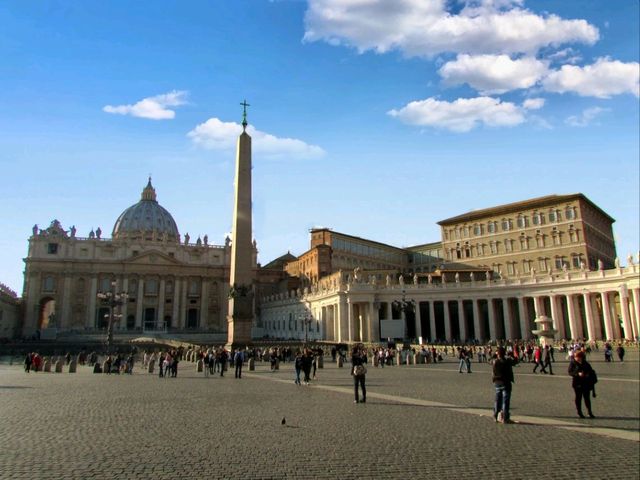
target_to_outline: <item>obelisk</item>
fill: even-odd
[[[232,347],[245,346],[251,343],[251,333],[254,316],[253,299],[254,301],[253,283],[254,277],[252,261],[253,255],[252,230],[252,224],[251,145],[251,138],[246,132],[247,123],[246,116],[246,107],[250,105],[245,101],[241,104],[243,108],[243,130],[237,141],[237,149],[235,183],[235,198],[232,233],[230,284],[227,323],[228,321],[228,336],[227,345]]]

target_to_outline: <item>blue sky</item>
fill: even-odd
[[[298,255],[309,247],[308,228],[322,226],[402,247],[441,239],[437,221],[475,209],[551,194],[583,193],[617,220],[613,227],[621,260],[639,247],[639,1],[555,1],[303,0],[26,2],[15,0],[0,3],[0,198],[3,208],[0,248],[0,281],[21,293],[23,264],[33,223],[45,228],[55,217],[67,228],[74,224],[82,237],[98,226],[109,235],[120,212],[137,201],[150,173],[160,202],[173,215],[182,234],[208,235],[211,243],[222,244],[232,221],[234,149],[242,111],[239,102],[247,98],[254,146],[254,231],[263,264],[288,251]]]

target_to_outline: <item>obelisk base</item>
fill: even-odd
[[[253,308],[253,297],[249,295],[233,298],[229,300],[229,314],[227,318],[228,337],[226,347],[228,348],[246,347],[252,344],[252,329],[254,321]]]

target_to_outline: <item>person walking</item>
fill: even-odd
[[[624,360],[625,350],[621,343],[617,348],[616,351],[620,362],[624,362]]]
[[[548,368],[549,374],[553,376],[552,365],[552,350],[550,346],[549,345],[545,345],[544,349],[543,358],[543,371]]]
[[[542,350],[540,346],[537,346],[534,352],[534,361],[535,365],[532,373],[536,373],[537,368],[540,367],[542,373],[546,374],[547,372],[543,363],[542,354]]]
[[[235,378],[240,379],[241,379],[242,370],[244,359],[244,353],[242,349],[238,349],[235,353],[234,357],[235,373]]]
[[[592,409],[591,400],[590,396],[597,381],[597,377],[591,365],[586,360],[584,351],[581,350],[576,352],[568,368],[568,373],[572,378],[572,385],[575,395],[575,405],[579,418],[585,418],[582,409],[582,402],[583,400],[590,418],[595,418]]]
[[[295,383],[297,385],[301,385],[300,375],[302,370],[302,354],[299,348],[296,352],[294,361],[295,375],[296,375],[294,384]]]
[[[30,352],[26,354],[24,361],[24,368],[26,373],[30,373],[32,362],[32,355]]]
[[[363,351],[359,346],[355,346],[352,352],[351,365],[352,363],[352,371],[351,373],[354,379],[354,390],[355,398],[354,403],[366,403],[366,368],[366,358]],[[359,398],[359,386],[362,392],[362,399]]]
[[[513,364],[513,359],[506,357],[506,349],[501,346],[496,350],[496,358],[493,364],[493,373],[492,378],[495,390],[494,414],[494,418],[496,422],[508,424],[513,422],[510,419],[510,401],[512,390],[512,383],[514,383]]]
[[[304,384],[309,386],[312,365],[313,361],[313,356],[311,352],[308,348],[304,348],[304,351],[302,357],[302,367],[304,375]]]

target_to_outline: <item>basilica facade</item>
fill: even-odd
[[[29,243],[25,272],[24,295],[24,319],[21,330],[23,335],[32,335],[37,332],[43,336],[65,332],[104,331],[112,313],[116,317],[115,330],[134,332],[180,331],[225,333],[227,328],[226,321],[229,285],[231,244],[228,237],[223,245],[211,245],[207,237],[194,239],[181,235],[171,214],[158,203],[150,178],[138,202],[124,210],[116,221],[110,238],[105,238],[99,228],[85,237],[78,236],[75,227],[65,228],[55,219],[47,229],[34,228]],[[97,294],[102,292],[125,293],[123,304],[113,307],[101,301]],[[257,281],[257,249],[254,241],[251,261]],[[267,273],[261,276],[267,282],[279,280],[277,272],[273,280]]]

